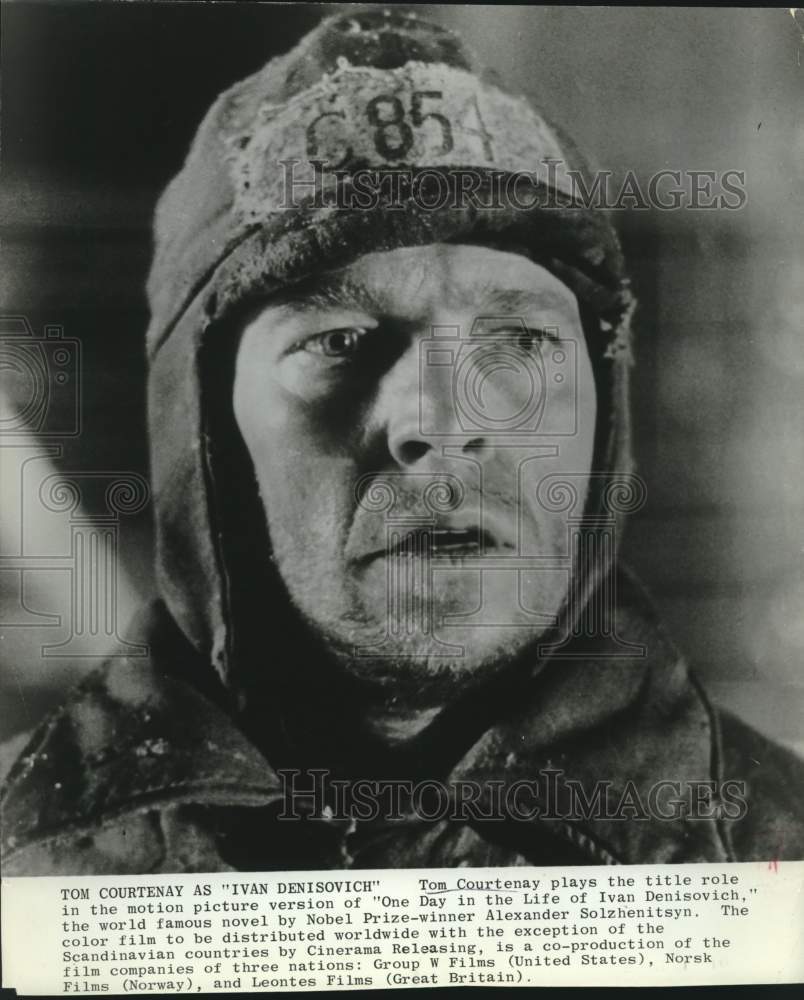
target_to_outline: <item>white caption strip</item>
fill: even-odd
[[[399,870],[393,871],[3,879],[2,938],[3,985],[25,994],[224,992],[495,984],[518,985],[724,984],[794,982],[804,979],[804,862],[758,864],[559,868]]]

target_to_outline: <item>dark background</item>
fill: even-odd
[[[631,523],[624,552],[651,590],[672,633],[718,697],[771,736],[801,747],[804,688],[800,667],[804,650],[804,398],[802,196],[803,144],[801,38],[787,10],[483,7],[427,8],[433,16],[460,29],[482,58],[534,98],[598,164],[620,177],[630,168],[644,181],[659,169],[745,170],[748,202],[742,211],[618,212],[619,225],[639,301],[634,404],[637,463],[650,488],[647,505]],[[54,323],[82,344],[83,433],[64,442],[58,468],[147,472],[143,338],[147,317],[143,288],[151,251],[150,220],[157,195],[179,167],[201,117],[219,92],[292,44],[322,16],[320,6],[240,3],[68,3],[4,3],[2,10],[2,310],[27,316],[35,330]],[[40,645],[64,637],[64,628],[31,627],[30,612],[64,613],[60,573],[15,573],[0,571],[3,734],[30,728],[93,659],[39,656]],[[4,449],[2,556],[20,554],[16,515],[25,512],[29,551],[67,551],[70,535],[40,512],[18,477],[19,449]],[[121,520],[120,622],[152,591],[150,520],[147,512]]]

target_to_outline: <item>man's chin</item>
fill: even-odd
[[[307,599],[295,602],[307,625],[331,653],[343,673],[361,686],[368,701],[389,703],[394,700],[419,708],[443,705],[507,672],[512,665],[529,657],[535,666],[535,653],[528,653],[551,626],[564,598],[565,579],[541,574],[527,586],[516,571],[440,567],[423,583],[420,560],[410,559],[409,575],[398,576],[400,560],[381,559],[359,574],[346,576],[328,588],[327,600],[311,604],[309,587],[297,588]],[[387,570],[390,563],[394,571],[393,578]]]
[[[419,709],[442,706],[506,674],[541,634],[529,626],[515,628],[490,625],[482,628],[475,624],[470,627],[442,627],[429,634],[352,634],[351,641],[345,643],[342,635],[330,646],[339,650],[338,660],[346,673],[365,687],[367,697]]]

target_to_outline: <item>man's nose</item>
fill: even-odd
[[[419,341],[414,343],[385,375],[378,399],[379,415],[386,429],[388,450],[396,463],[403,468],[411,468],[429,459],[459,455],[482,462],[487,461],[494,453],[493,438],[481,430],[467,429],[461,422],[456,406],[453,368],[448,365],[433,369],[423,362],[423,343]]]

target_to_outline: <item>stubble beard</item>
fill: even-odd
[[[440,620],[444,612],[438,599],[428,606],[421,592],[407,594],[408,618],[400,622],[389,622],[384,594],[369,605],[355,580],[332,573],[328,578],[335,583],[322,594],[321,580],[329,575],[320,569],[309,571],[281,545],[273,558],[293,608],[307,630],[332,659],[332,667],[359,685],[367,700],[399,708],[426,709],[447,704],[458,695],[480,687],[507,673],[546,632],[550,624],[535,624],[523,613],[521,624],[444,625]],[[566,599],[566,591],[544,585],[533,594],[533,605],[557,617]],[[420,626],[428,619],[434,624],[429,630]]]

